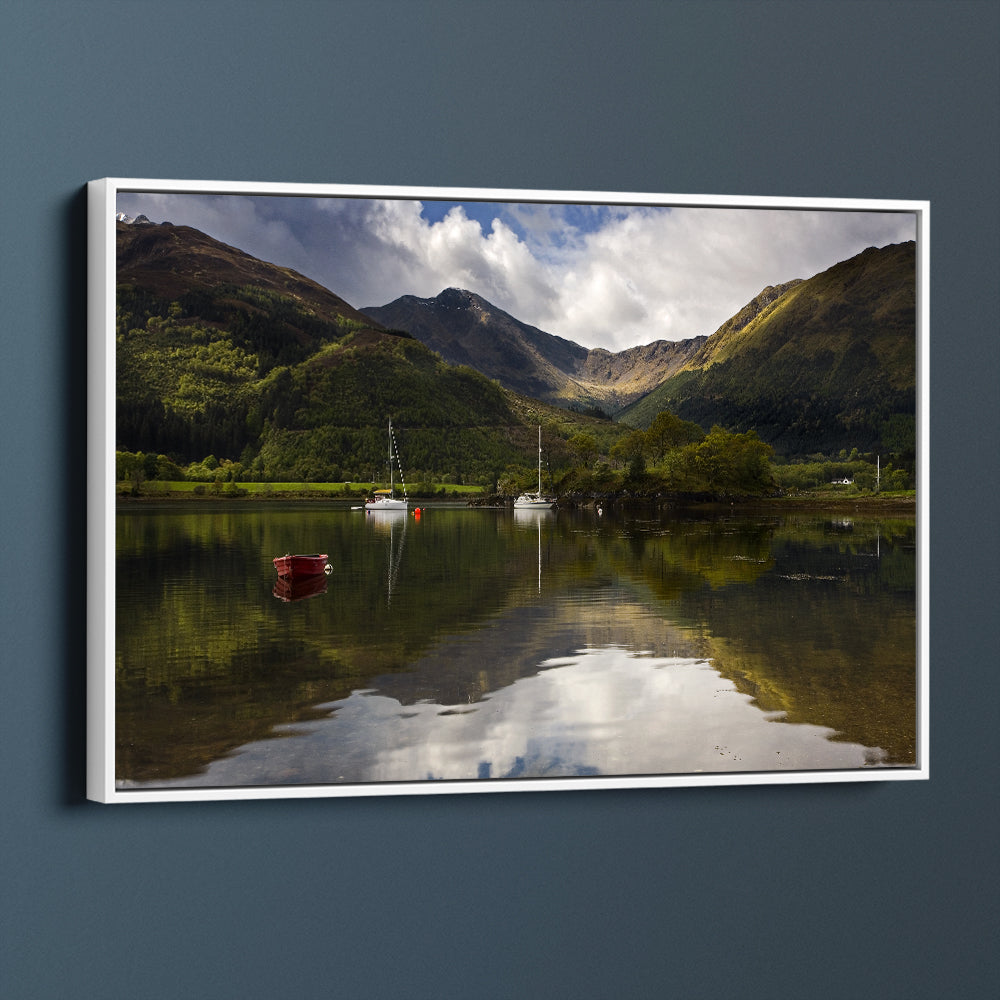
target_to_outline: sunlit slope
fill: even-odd
[[[769,301],[752,303],[756,312],[745,324],[732,319],[706,341],[681,370],[623,413],[623,421],[644,428],[663,408],[708,427],[716,423],[738,430],[756,429],[760,437],[784,453],[834,452],[842,449],[909,451],[914,448],[916,364],[915,244],[911,242],[866,251],[807,280],[791,284]]]

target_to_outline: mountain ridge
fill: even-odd
[[[315,482],[375,479],[384,464],[386,419],[405,434],[407,475],[446,476],[450,482],[492,483],[505,467],[534,463],[537,423],[545,423],[552,437],[552,452],[566,461],[566,440],[582,430],[594,432],[606,452],[622,431],[615,425],[517,396],[468,366],[451,366],[409,334],[384,328],[332,292],[292,270],[264,262],[188,226],[117,223],[118,253],[116,328],[116,451],[143,456],[156,467],[202,462],[204,475],[236,480]]]
[[[677,342],[657,340],[618,352],[587,348],[524,323],[474,293],[450,287],[431,300],[405,295],[386,306],[361,309],[296,271],[260,260],[188,226],[118,221],[118,442],[123,450],[176,454],[190,460],[215,455],[239,462],[255,476],[316,478],[331,469],[354,473],[361,454],[380,456],[384,416],[420,429],[419,453],[424,470],[498,470],[531,447],[524,427],[542,422],[564,443],[583,430],[598,437],[601,455],[629,428],[646,428],[663,409],[707,429],[716,423],[737,432],[752,430],[783,454],[802,455],[853,448],[911,454],[915,448],[915,248],[913,242],[870,249],[815,276],[766,287],[713,334]],[[614,412],[617,422],[584,419],[593,411]]]
[[[719,423],[736,430],[754,429],[781,454],[881,449],[912,454],[915,449],[916,393],[916,258],[913,240],[880,248],[872,247],[805,280],[793,282],[742,324],[727,321],[681,369],[618,416],[625,422],[643,428],[664,408],[698,424]]]
[[[116,222],[117,284],[136,284],[161,297],[172,298],[196,289],[211,289],[223,285],[256,285],[278,294],[290,296],[305,307],[328,319],[341,317],[361,326],[383,329],[379,324],[355,309],[329,289],[292,269],[260,260],[240,249],[224,243],[192,227],[140,222],[141,216],[131,222]]]
[[[560,406],[616,411],[644,395],[677,370],[704,341],[703,337],[677,342],[658,340],[614,353],[603,348],[590,349],[519,320],[477,294],[464,289],[447,288],[431,299],[406,294],[383,306],[363,306],[361,312],[387,327],[404,330],[453,364],[467,364],[514,391]]]

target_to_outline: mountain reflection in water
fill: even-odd
[[[506,511],[428,508],[420,520],[376,521],[350,509],[253,509],[127,511],[118,520],[116,687],[117,782],[120,788],[276,785],[843,769],[914,765],[916,738],[915,537],[913,519],[833,521],[819,516],[688,516],[652,512],[642,517],[562,511],[526,520]],[[270,556],[276,551],[328,550],[336,570],[308,600],[276,600]]]
[[[815,725],[779,723],[780,713],[765,713],[703,659],[654,657],[614,647],[582,650],[575,655],[542,663],[536,676],[526,677],[472,705],[445,706],[423,702],[408,706],[375,691],[360,691],[322,708],[329,711],[328,719],[282,727],[274,734],[290,738],[253,742],[180,784],[210,786],[391,782],[422,780],[486,779],[857,768],[881,762],[884,752],[829,740],[834,731]]]

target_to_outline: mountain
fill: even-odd
[[[361,312],[386,326],[407,331],[449,361],[470,366],[515,391],[560,406],[585,409],[597,406],[629,425],[645,429],[660,411],[668,410],[707,429],[716,423],[737,431],[754,430],[780,454],[836,453],[840,449],[905,453],[915,451],[915,244],[911,242],[868,250],[817,275],[767,287],[711,335],[678,342],[658,341],[617,353],[586,348],[523,323],[471,292],[450,288],[431,300],[406,295],[381,307],[364,307]]]
[[[586,431],[604,456],[629,427],[647,427],[662,409],[708,429],[715,423],[734,431],[754,430],[781,455],[834,454],[842,449],[902,454],[915,451],[915,248],[913,242],[866,251],[811,278],[766,288],[714,334],[677,343],[660,341],[616,353],[586,348],[529,326],[469,292],[449,288],[432,300],[406,296],[384,307],[359,310],[331,291],[295,271],[257,259],[190,227],[122,220],[117,223],[117,440],[119,450],[166,456],[177,463],[231,463],[230,473],[275,480],[370,480],[384,465],[386,419],[401,431],[406,469],[455,481],[487,481],[511,465],[533,465],[537,424],[543,423],[552,465],[571,461],[570,438]],[[617,424],[576,412],[596,406],[616,413]]]
[[[731,348],[740,342],[740,334],[754,321],[789,290],[802,283],[802,279],[794,279],[783,284],[765,287],[759,294],[719,328],[711,339],[703,338],[700,350],[691,357],[683,367],[688,368],[705,367],[712,362],[708,359],[721,360],[727,347]]]
[[[116,434],[118,450],[168,458],[178,465],[200,462],[209,470],[229,463],[225,475],[246,475],[267,480],[324,481],[380,479],[385,461],[387,419],[393,419],[407,475],[447,476],[452,482],[487,481],[509,465],[534,464],[538,422],[552,425],[554,455],[574,433],[593,426],[612,442],[622,428],[561,411],[554,417],[544,405],[515,396],[472,368],[452,365],[407,334],[386,329],[334,293],[295,271],[262,261],[190,227],[117,222]]]
[[[658,341],[616,353],[601,349],[589,349],[520,321],[478,295],[464,290],[449,287],[432,299],[406,295],[383,306],[364,307],[361,312],[387,327],[405,330],[452,364],[469,365],[515,392],[561,406],[586,409],[594,407],[613,412],[643,396],[676,371],[703,344],[705,337],[681,342]]]
[[[116,224],[117,261],[117,280],[119,285],[133,285],[162,298],[173,298],[179,295],[190,296],[200,290],[222,302],[218,292],[224,286],[253,286],[292,301],[304,315],[337,325],[349,324],[377,329],[382,328],[323,286],[292,270],[262,261],[190,227],[142,222],[144,215],[130,222],[122,220]],[[224,310],[240,312],[249,315],[260,311],[251,303],[234,300],[227,302]],[[301,330],[289,330],[291,335],[301,337]]]
[[[831,453],[841,450],[912,452],[915,448],[916,358],[916,247],[912,241],[868,250],[807,280],[767,289],[706,340],[680,369],[649,394],[622,412],[620,419],[636,427],[646,427],[664,408],[705,427],[717,423],[737,431],[753,429],[780,454]]]

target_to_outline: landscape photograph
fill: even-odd
[[[97,227],[110,257],[106,312],[97,331],[111,360],[107,391],[107,564],[114,624],[104,669],[108,781],[118,798],[335,794],[915,777],[925,768],[922,655],[925,485],[926,205],[906,202],[865,203],[473,191],[276,190],[122,183],[103,187]]]

